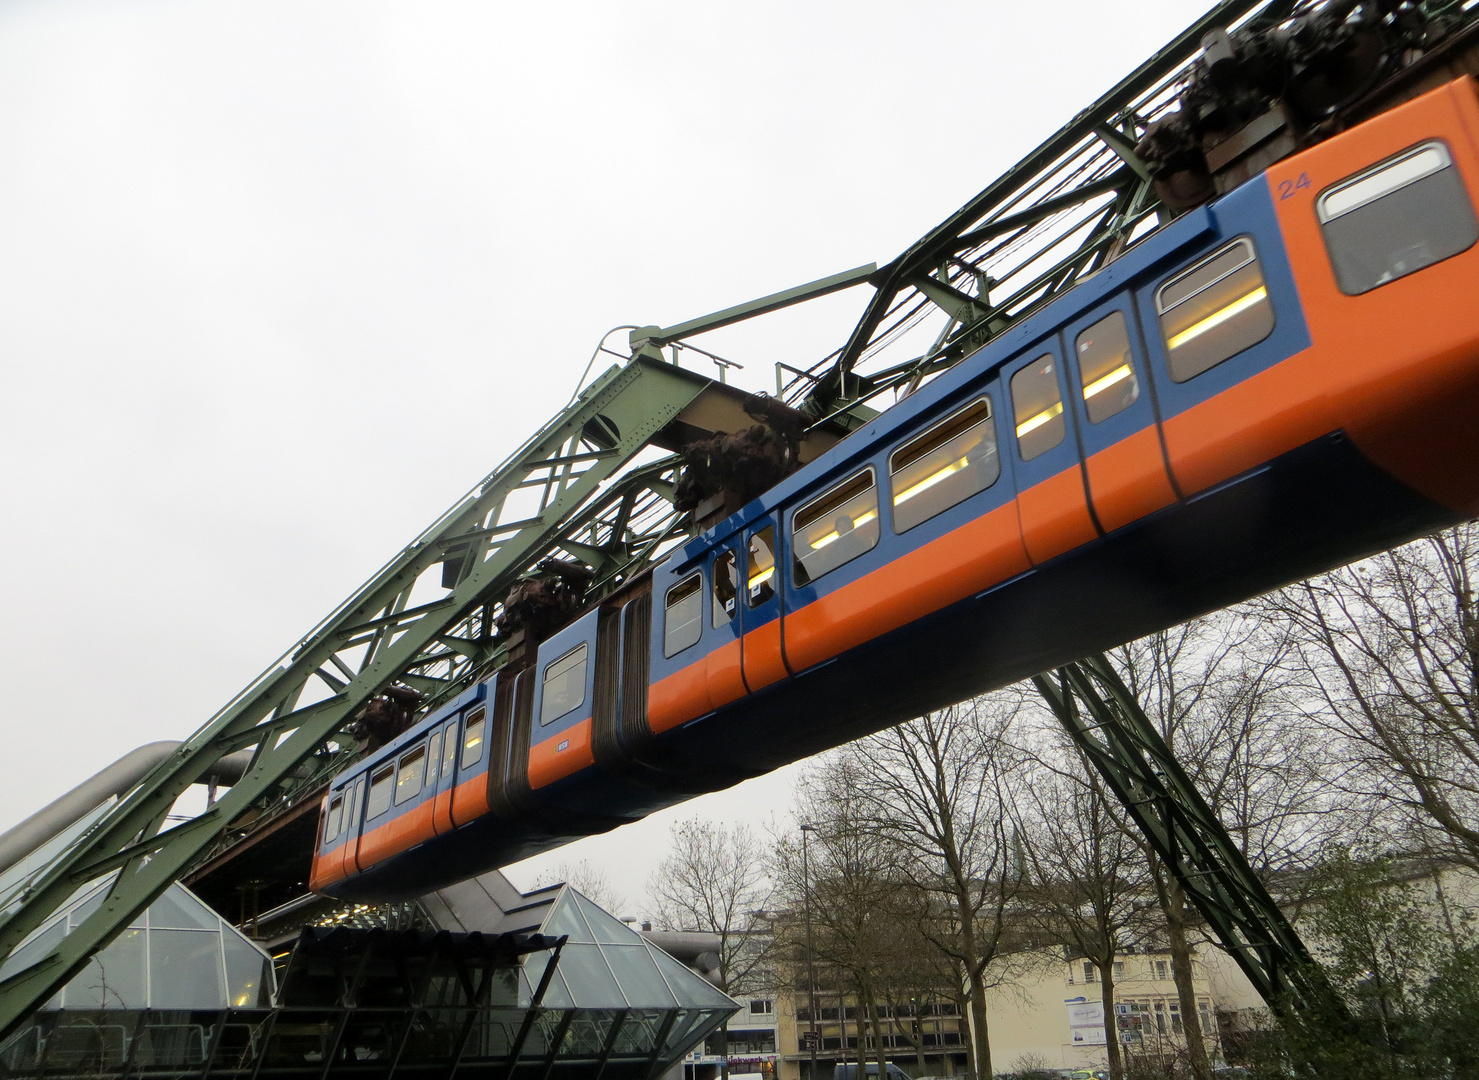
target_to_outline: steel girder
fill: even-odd
[[[1098,654],[1035,677],[1033,682],[1084,756],[1092,763],[1207,922],[1221,947],[1234,959],[1270,1007],[1283,1015],[1298,1014],[1340,1024],[1346,1017],[1345,1008],[1297,934],[1105,656]]]
[[[876,291],[843,348],[791,379],[783,393],[787,401],[819,416],[844,415],[854,404],[893,389],[908,386],[958,361],[1010,325],[1064,292],[1165,217],[1146,168],[1132,148],[1149,123],[1175,105],[1175,90],[1188,73],[1207,31],[1255,21],[1280,22],[1296,5],[1294,0],[1223,0],[1007,172],[869,279]]]
[[[619,475],[659,431],[709,384],[709,379],[640,357],[606,371],[567,407],[182,745],[174,755],[57,857],[0,903],[0,957],[9,955],[82,885],[112,875],[113,885],[102,905],[43,957],[0,982],[0,1039],[39,1006],[208,849],[241,814],[264,803],[313,756],[332,754],[341,728],[372,698],[396,682],[427,694],[429,706],[454,695],[499,660],[499,647],[490,632],[493,610],[515,580],[547,556],[564,552],[596,569],[595,595],[609,590],[680,536],[670,498],[678,461],[670,455]],[[223,756],[249,747],[255,751],[247,773],[210,810],[173,828],[162,829],[173,803]],[[414,603],[427,588],[438,596]]]

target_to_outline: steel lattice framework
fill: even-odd
[[[574,401],[205,724],[145,782],[0,901],[0,956],[8,956],[81,886],[111,875],[107,900],[47,955],[0,982],[0,1038],[30,1014],[171,882],[229,842],[231,826],[249,813],[270,812],[340,767],[357,748],[343,728],[374,697],[396,683],[416,688],[433,708],[499,665],[503,654],[491,624],[508,589],[551,555],[584,564],[595,574],[588,598],[597,600],[671,549],[685,533],[672,501],[680,459],[652,445],[652,440],[710,381],[661,361],[661,348],[695,334],[867,281],[875,288],[861,319],[842,348],[792,377],[782,396],[819,419],[852,425],[872,414],[865,403],[917,386],[1083,279],[1169,216],[1134,146],[1148,124],[1170,108],[1208,30],[1287,18],[1296,0],[1225,0],[886,267],[862,267],[669,329],[645,327],[632,333],[633,357],[597,378]],[[1263,948],[1256,964],[1268,993],[1324,993],[1301,975],[1308,961],[1292,932],[1253,937],[1253,926],[1273,927],[1283,918],[1214,839],[1221,827],[1198,812],[1180,788],[1159,793],[1167,813],[1141,823],[1197,857],[1171,865],[1215,883],[1189,889],[1230,950]],[[1092,704],[1116,693],[1101,669],[1076,667],[1039,685],[1071,731],[1083,737],[1069,699],[1076,695],[1108,734],[1086,750],[1124,797],[1148,782],[1145,734],[1127,711]],[[188,822],[164,828],[174,801],[228,753],[251,750],[251,767],[218,803]],[[1200,848],[1183,831],[1194,820]],[[1218,910],[1241,913],[1229,923]]]

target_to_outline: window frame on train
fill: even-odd
[[[486,728],[486,707],[480,707],[468,713],[462,727],[462,736],[460,741],[459,768],[465,770],[475,766],[483,756],[484,733]]]
[[[778,576],[780,569],[776,539],[777,531],[771,523],[749,532],[746,539],[745,592],[748,608],[757,608],[775,598],[779,590]],[[768,549],[770,561],[769,573],[759,577],[751,571],[756,558],[756,543],[764,543]]]
[[[1060,358],[1050,348],[1013,372],[1008,381],[1008,392],[1011,403],[1018,454],[1024,462],[1033,460],[1062,444],[1068,432],[1068,422],[1064,402],[1062,381],[1055,366]],[[1047,373],[1051,378],[1056,397],[1053,402],[1046,403],[1024,417],[1022,409],[1019,405],[1018,380],[1029,373],[1041,377],[1043,373],[1038,370],[1046,362],[1048,366]],[[1057,436],[1052,442],[1036,445],[1036,439],[1030,454],[1025,438],[1044,428],[1051,430],[1056,425]]]
[[[737,552],[733,548],[727,547],[716,555],[711,567],[712,627],[718,629],[728,626],[734,621],[739,609],[739,577]],[[721,598],[721,581],[730,589],[730,596],[726,599]],[[726,567],[726,572],[721,575],[721,564]]]
[[[586,700],[586,686],[589,658],[589,647],[587,642],[582,641],[546,664],[541,675],[540,726],[546,726],[580,708]],[[578,670],[579,674],[577,679],[567,680],[579,687],[579,697],[573,700],[572,704],[564,705],[564,699],[557,697],[550,692],[552,679],[564,679],[569,673]],[[575,658],[578,653],[580,659],[557,673],[552,674],[557,666]],[[551,712],[553,701],[559,712]]]
[[[366,800],[366,821],[375,818],[388,811],[391,807],[394,793],[394,780],[396,773],[396,761],[390,760],[371,770],[369,774],[369,783]],[[375,803],[377,788],[385,792],[384,805],[376,808]]]
[[[426,744],[423,740],[400,755],[397,761],[394,800],[394,805],[400,806],[418,796],[424,787],[426,767]]]
[[[889,455],[890,501],[893,528],[896,534],[903,534],[995,485],[1001,476],[1000,450],[996,430],[996,415],[990,395],[981,395],[901,445]],[[910,475],[901,481],[901,475],[936,452],[977,430],[984,429],[983,439],[934,472],[919,478]],[[984,484],[954,495],[952,478],[964,474],[969,467],[968,458],[978,446],[988,446],[993,470]],[[918,495],[944,487],[954,497],[937,505],[922,503],[929,511],[912,517],[918,511],[911,509],[901,515],[900,506],[913,501]],[[985,410],[977,420],[970,415]],[[909,486],[899,490],[906,482]]]
[[[429,734],[426,741],[427,754],[424,775],[423,786],[435,787],[439,781],[441,776],[440,770],[443,730],[438,724]]]
[[[443,727],[444,737],[439,773],[439,777],[444,778],[450,777],[457,766],[457,761],[460,749],[459,721],[455,717]]]
[[[695,571],[669,587],[664,594],[663,627],[664,658],[669,658],[695,645],[702,638],[705,594],[702,572]],[[695,610],[691,618],[685,623],[679,624],[685,632],[685,638],[676,638],[673,611],[677,604],[685,602],[692,599]],[[674,594],[686,588],[690,591],[675,599]]]
[[[881,510],[876,470],[870,465],[852,474],[796,509],[791,516],[792,575],[797,586],[808,586],[834,570],[872,551],[878,544],[881,534]],[[848,517],[852,527],[845,534],[837,526],[841,516],[833,520],[833,531],[817,538],[828,542],[820,547],[803,535],[803,530],[825,519],[828,514],[841,510],[864,495],[872,495],[871,506],[855,517]],[[834,562],[824,558],[813,566],[805,561],[824,551],[843,536],[854,536],[861,534],[867,546],[850,549],[850,554]],[[870,513],[871,517],[859,524],[858,519]],[[872,527],[865,533],[864,526]]]
[[[1125,310],[1115,308],[1075,335],[1073,354],[1078,376],[1079,390],[1087,417],[1091,425],[1101,423],[1133,406],[1140,397],[1140,379],[1136,367],[1130,321]],[[1119,351],[1117,341],[1106,351],[1098,347],[1105,334],[1115,334],[1123,339],[1123,349]],[[1085,357],[1092,355],[1096,365],[1090,370],[1085,369]],[[1111,358],[1109,366],[1098,364],[1101,354]],[[1119,387],[1119,397],[1102,396]],[[1089,337],[1092,333],[1100,335],[1099,341]],[[1129,393],[1125,394],[1127,382]]]
[[[1169,377],[1176,383],[1186,383],[1267,339],[1275,329],[1278,317],[1254,238],[1243,234],[1169,275],[1155,289],[1154,304]],[[1240,248],[1246,256],[1241,262],[1232,263],[1205,282],[1196,282],[1197,277]],[[1227,283],[1234,284],[1226,297],[1216,297],[1214,309],[1186,307]],[[1178,350],[1219,329],[1223,337],[1204,340],[1201,345],[1213,344],[1214,348],[1179,354]],[[1184,309],[1199,317],[1183,324]],[[1196,285],[1181,295],[1175,290],[1189,283]],[[1228,329],[1242,333],[1228,334]]]
[[[330,844],[337,838],[342,830],[341,825],[347,794],[346,788],[331,793],[328,806],[325,815],[324,833],[322,841],[323,846]]]
[[[1448,144],[1440,139],[1427,139],[1325,188],[1315,198],[1316,216],[1338,286],[1345,295],[1361,295],[1469,250],[1479,239],[1479,218]],[[1433,245],[1425,260],[1409,266],[1395,261],[1399,255],[1419,248],[1422,243]],[[1403,234],[1403,227],[1417,224],[1422,233],[1418,243],[1406,243],[1413,233]],[[1422,171],[1424,157],[1439,163]],[[1376,264],[1385,263],[1385,273],[1376,275]]]

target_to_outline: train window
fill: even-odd
[[[440,762],[442,733],[439,729],[431,735],[427,744],[427,770],[426,781],[427,785],[434,785],[438,778],[438,767]]]
[[[540,724],[547,724],[579,707],[584,702],[587,664],[587,645],[582,643],[549,664],[545,669],[540,716]]]
[[[1000,473],[994,422],[989,398],[980,398],[896,450],[890,459],[894,530],[900,534],[994,484]]]
[[[795,579],[798,585],[804,585],[876,547],[880,534],[878,496],[873,469],[866,469],[797,510],[792,521]]]
[[[444,777],[450,777],[453,770],[457,745],[457,725],[455,720],[445,727],[445,738],[440,773]]]
[[[1242,237],[1170,279],[1156,292],[1156,307],[1166,348],[1169,373],[1173,381],[1184,382],[1267,338],[1274,326],[1274,315],[1253,243]]]
[[[1446,145],[1436,140],[1417,147],[1324,191],[1317,199],[1317,215],[1340,289],[1351,296],[1364,293],[1466,250],[1479,240],[1479,221]]]
[[[1132,354],[1125,317],[1121,311],[1115,311],[1078,334],[1076,341],[1077,361],[1085,406],[1090,422],[1098,423],[1129,407],[1138,399],[1138,380],[1134,372]]]
[[[700,638],[703,602],[702,575],[695,573],[669,589],[665,601],[664,644],[664,656],[670,657],[697,643]]]
[[[1016,435],[1022,460],[1031,460],[1061,443],[1066,433],[1062,402],[1055,370],[1055,357],[1048,353],[1014,374],[1011,380],[1011,392],[1015,413]]]
[[[480,708],[468,715],[464,731],[460,767],[466,769],[478,763],[482,755],[482,747],[485,718],[485,710]]]
[[[426,746],[423,744],[401,757],[396,783],[395,802],[398,805],[405,802],[419,793],[422,788],[426,761]]]
[[[775,544],[773,527],[768,526],[750,535],[748,543],[748,568],[747,591],[748,601],[751,608],[757,607],[775,596],[776,587],[775,576]]]
[[[330,843],[339,835],[344,807],[344,797],[341,793],[335,795],[331,798],[325,823],[323,840],[324,844]]]
[[[391,802],[393,776],[395,771],[393,763],[388,763],[372,773],[366,807],[366,818],[374,818],[388,809]]]
[[[350,794],[347,809],[343,819],[343,829],[347,832],[357,829],[358,824],[358,812],[366,781],[361,776],[354,784]]]
[[[727,625],[735,616],[738,579],[735,555],[733,551],[725,551],[716,558],[713,568],[712,616],[713,626],[717,628]]]

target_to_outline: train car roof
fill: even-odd
[[[759,517],[813,486],[855,467],[898,433],[957,394],[963,394],[968,384],[1015,358],[1021,350],[1046,337],[1084,311],[1126,287],[1134,279],[1218,231],[1216,208],[1235,193],[1230,193],[1208,206],[1200,207],[1143,237],[1113,262],[983,346],[972,357],[987,349],[996,354],[983,369],[969,364],[969,356],[908,397],[890,407],[817,458],[726,519],[683,545],[677,569],[681,572],[705,557],[718,545]]]

